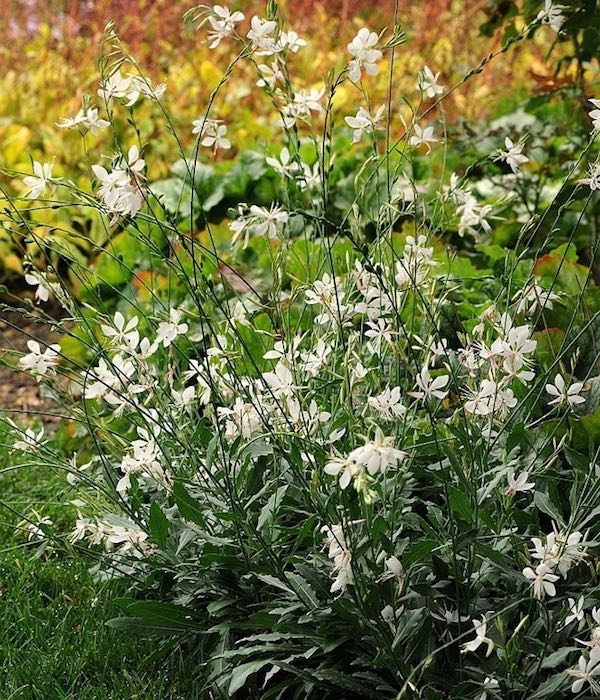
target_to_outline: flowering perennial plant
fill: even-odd
[[[200,10],[210,46],[237,42],[240,48],[221,84],[243,57],[257,67],[256,89],[267,93],[277,111],[280,144],[259,163],[283,184],[279,201],[240,203],[227,226],[194,230],[194,198],[202,208],[210,194],[198,185],[210,157],[237,144],[218,114],[220,93],[217,89],[205,114],[188,127],[198,137],[195,151],[180,154],[190,200],[179,193],[174,211],[145,175],[144,143],[119,143],[116,155],[90,166],[91,195],[52,175],[51,165],[35,163],[26,197],[40,199],[49,184],[65,195],[64,206],[92,207],[135,246],[135,260],[114,252],[123,276],[116,308],[109,306],[98,278],[80,271],[91,301],[77,305],[57,268],[28,272],[40,306],[54,298],[64,307],[63,342],[49,345],[32,340],[17,364],[44,385],[77,427],[77,453],[66,461],[36,430],[8,421],[17,454],[64,469],[79,512],[68,540],[95,553],[98,578],[128,577],[132,593],[112,626],[180,636],[200,650],[205,697],[360,697],[553,698],[569,691],[600,693],[597,558],[599,492],[597,338],[600,304],[591,271],[578,261],[574,245],[552,248],[552,229],[531,255],[541,216],[502,208],[520,232],[513,250],[498,250],[491,237],[498,212],[458,173],[443,173],[439,187],[418,182],[410,160],[427,161],[445,142],[422,100],[444,100],[438,74],[425,65],[415,80],[418,94],[403,139],[393,144],[385,131],[397,105],[392,74],[389,105],[373,109],[368,100],[368,80],[400,50],[404,34],[396,27],[389,38],[363,26],[348,46],[343,67],[320,85],[295,84],[290,55],[306,50],[308,41],[286,28],[271,1],[266,16],[249,18],[220,4]],[[114,126],[115,112],[130,109],[141,97],[159,102],[165,88],[115,69],[101,83],[106,119],[92,108],[59,125],[92,130]],[[364,154],[342,222],[330,219],[338,140]],[[521,182],[535,157],[525,136],[510,131],[487,157]],[[355,90],[357,105],[335,122],[332,104],[339,86]],[[53,524],[37,514],[28,535],[35,542],[52,538]],[[547,3],[539,19],[560,31],[560,7]],[[577,182],[574,169],[570,185],[591,200],[594,180]],[[556,217],[573,202],[562,198]]]

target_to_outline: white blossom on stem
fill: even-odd
[[[383,55],[381,50],[375,48],[379,39],[375,32],[371,32],[366,28],[362,28],[348,45],[347,48],[353,58],[348,65],[348,73],[350,80],[357,83],[360,79],[363,68],[368,75],[376,75],[379,70],[377,63]]]

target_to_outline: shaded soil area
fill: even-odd
[[[38,414],[52,413],[56,411],[56,405],[40,392],[40,386],[33,377],[26,373],[18,370],[18,358],[24,353],[28,352],[27,345],[28,340],[38,340],[42,346],[57,342],[59,337],[45,324],[33,322],[21,314],[2,312],[0,319],[0,410],[14,413],[16,418],[18,414],[34,416]],[[52,416],[42,415],[43,422],[55,422]]]

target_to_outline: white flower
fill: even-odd
[[[166,87],[163,83],[155,88],[147,78],[140,76],[123,76],[119,68],[109,76],[109,78],[101,82],[98,94],[104,101],[108,102],[113,99],[122,99],[126,100],[126,106],[131,106],[138,100],[141,95],[157,100],[164,94]]]
[[[534,377],[534,373],[524,370],[528,362],[526,356],[535,351],[538,341],[531,339],[531,329],[530,325],[513,326],[512,319],[506,314],[502,314],[500,321],[496,326],[503,336],[496,339],[488,350],[483,348],[480,353],[482,359],[489,359],[495,369],[498,358],[502,358],[502,369],[507,375],[509,379],[515,377],[525,384]]]
[[[110,122],[99,117],[99,110],[96,108],[88,108],[85,113],[85,117],[83,123],[93,135],[97,134],[99,130],[106,128],[110,126]]]
[[[73,543],[77,542],[85,538],[86,534],[92,529],[92,524],[90,520],[82,516],[80,512],[78,512],[78,518],[77,516],[75,527],[70,536],[69,540]]]
[[[325,365],[332,350],[331,346],[326,344],[321,338],[319,340],[313,351],[309,353],[302,353],[302,368],[310,377],[316,377]]]
[[[151,343],[147,336],[141,339],[138,347],[135,352],[137,359],[144,362],[148,360],[155,353],[158,348],[158,342]]]
[[[53,521],[47,517],[41,517],[35,512],[36,522],[27,522],[28,536],[28,541],[36,541],[40,542],[45,540],[48,536],[41,526],[49,526],[53,525]]]
[[[132,87],[129,97],[130,101],[126,105],[130,106],[136,102],[140,95],[144,96],[153,100],[159,100],[166,91],[166,85],[162,83],[154,87],[147,77],[135,76],[130,76]]]
[[[302,48],[307,46],[307,42],[303,39],[294,31],[291,30],[287,32],[282,32],[280,36],[280,43],[283,48],[285,48],[294,53],[296,53]]]
[[[226,419],[225,428],[225,434],[227,438],[234,439],[240,436],[248,440],[261,431],[262,421],[260,414],[252,403],[243,402],[240,397],[237,397],[232,408],[224,407],[217,407],[217,412],[218,416]]]
[[[23,180],[24,183],[28,188],[27,196],[34,199],[41,197],[45,193],[47,188],[51,181],[52,175],[52,163],[43,163],[33,161],[33,176],[26,176]]]
[[[56,344],[52,344],[48,346],[42,351],[40,343],[34,340],[28,340],[27,345],[30,352],[19,359],[19,364],[22,369],[29,372],[36,377],[38,381],[57,366],[60,356],[60,346]]]
[[[139,393],[145,388],[139,385],[129,386],[135,373],[135,367],[132,361],[117,353],[112,359],[110,366],[104,358],[100,358],[98,365],[92,369],[84,372],[85,394],[85,399],[105,399],[113,405],[119,404],[126,398],[122,392],[129,387],[130,393]]]
[[[300,166],[297,160],[293,160],[287,147],[284,147],[280,153],[279,159],[272,157],[266,157],[265,161],[269,165],[277,172],[284,177],[292,178],[294,174],[300,170]]]
[[[492,380],[483,379],[478,392],[471,394],[472,398],[465,402],[464,407],[467,412],[477,415],[485,416],[496,413],[504,414],[506,410],[514,408],[517,404],[517,400],[511,388],[504,388]]]
[[[244,20],[244,14],[238,11],[232,12],[227,8],[220,5],[214,5],[212,9],[212,14],[207,17],[212,30],[208,34],[209,44],[209,48],[213,49],[217,47],[223,39],[227,38],[235,32],[235,24]]]
[[[499,690],[500,688],[499,682],[494,678],[489,676],[486,676],[483,682],[482,687],[482,691],[476,700],[487,700],[488,693],[491,693],[493,697],[499,697],[495,691]]]
[[[545,388],[547,393],[554,398],[549,403],[549,405],[557,404],[561,405],[565,403],[571,408],[585,402],[585,398],[580,395],[584,386],[582,382],[576,382],[572,384],[567,388],[564,379],[559,372],[555,377],[553,384],[547,384]]]
[[[411,136],[409,141],[410,145],[418,147],[422,144],[426,144],[427,152],[431,151],[430,144],[440,142],[434,135],[434,131],[433,126],[428,126],[423,129],[419,124],[413,124],[413,135]]]
[[[552,569],[544,562],[536,566],[535,572],[530,566],[523,569],[523,575],[532,582],[534,597],[541,600],[546,594],[551,597],[556,595],[556,589],[554,584],[560,577],[552,573]]]
[[[219,120],[205,118],[193,121],[193,134],[199,134],[200,142],[202,146],[212,148],[215,154],[220,149],[227,149],[231,148],[231,143],[226,136],[228,127]]]
[[[444,92],[444,88],[438,84],[439,73],[434,74],[428,66],[425,66],[419,76],[417,88],[426,94],[430,98],[434,98]]]
[[[559,294],[546,290],[534,281],[533,281],[516,293],[512,300],[519,300],[515,314],[519,314],[524,313],[531,316],[538,310],[548,309],[552,310],[554,306],[553,302],[560,298]]]
[[[445,398],[448,392],[444,390],[449,381],[449,375],[442,375],[432,379],[428,366],[424,366],[416,378],[416,383],[418,391],[409,392],[409,396],[422,400],[433,397],[440,399]]]
[[[372,354],[381,354],[382,348],[384,341],[387,345],[391,345],[393,341],[393,331],[384,318],[380,318],[373,321],[368,321],[366,325],[367,329],[364,335],[370,339],[370,341],[367,346],[368,351]]]
[[[358,111],[354,117],[345,117],[346,124],[353,130],[353,135],[352,144],[360,142],[364,134],[369,134],[374,132],[382,118],[384,110],[384,106],[380,106],[372,117],[365,107],[360,107]]]
[[[396,627],[396,613],[391,605],[386,605],[381,611],[381,617],[389,626],[392,631],[395,631]]]
[[[402,260],[396,262],[395,269],[396,269],[395,280],[397,284],[400,288],[409,287],[416,287],[424,282],[429,272],[429,268],[440,264],[433,259],[434,248],[427,245],[427,237],[424,235],[419,235],[416,239],[412,236],[407,236],[403,254]]]
[[[148,539],[148,534],[133,524],[129,527],[107,523],[99,523],[98,527],[99,533],[100,541],[104,540],[107,550],[112,551],[114,545],[119,545],[119,554],[130,554],[134,556],[139,557],[149,554],[150,551],[148,546],[144,541]]]
[[[320,165],[319,161],[316,161],[311,168],[307,163],[302,163],[302,172],[299,178],[298,185],[301,190],[313,190],[321,187],[322,182],[320,170]]]
[[[294,381],[292,373],[285,363],[279,362],[276,366],[274,372],[266,372],[262,375],[264,380],[276,397],[290,397],[295,389]]]
[[[24,277],[27,284],[36,287],[35,294],[35,298],[36,302],[48,302],[52,289],[50,284],[42,274],[37,272],[27,272]]]
[[[385,563],[387,571],[386,578],[394,578],[398,579],[404,576],[404,570],[402,565],[399,559],[395,556],[391,556],[385,560]]]
[[[369,372],[359,360],[357,360],[352,369],[350,379],[352,384],[359,383],[365,379]]]
[[[591,98],[589,100],[595,108],[589,112],[589,116],[592,121],[592,125],[593,131],[600,131],[600,99]]]
[[[117,492],[125,495],[131,486],[130,477],[136,475],[140,484],[147,488],[156,488],[157,485],[168,489],[171,483],[171,474],[165,470],[161,464],[162,454],[154,436],[142,428],[138,428],[138,435],[142,438],[132,441],[132,451],[123,458],[120,466],[123,476],[116,485]],[[159,433],[160,429],[154,431],[155,435]]]
[[[600,609],[594,606],[591,611],[591,615],[592,619],[595,624],[592,628],[589,641],[585,641],[577,638],[574,639],[580,643],[591,648],[600,646]],[[579,613],[584,620],[585,618],[578,604],[574,611],[574,616],[575,618]],[[565,625],[567,624],[565,620]]]
[[[278,62],[274,60],[270,65],[264,64],[258,64],[258,71],[261,76],[255,85],[261,87],[273,89],[278,82],[284,82],[285,76]]]
[[[532,538],[534,548],[531,552],[532,558],[537,559],[546,564],[552,568],[558,568],[559,573],[565,578],[571,567],[586,559],[587,555],[582,533],[578,531],[571,532],[565,539],[564,533],[554,531],[546,536],[545,545],[540,538]]]
[[[251,41],[253,50],[259,55],[271,55],[282,50],[282,45],[276,41],[273,35],[277,28],[277,23],[272,20],[264,20],[254,15],[251,20],[251,28],[246,37]]]
[[[174,390],[176,389],[171,389],[171,395],[174,401],[176,407],[182,408],[190,405],[194,401],[195,397],[195,386],[189,386],[180,391]]]
[[[189,328],[187,323],[180,323],[182,315],[181,310],[171,308],[169,314],[169,322],[160,322],[157,330],[156,341],[159,345],[161,343],[166,348],[170,346],[177,336],[187,333]]]
[[[295,125],[296,121],[299,119],[309,120],[312,112],[319,113],[324,111],[320,102],[325,93],[325,88],[317,89],[304,90],[294,93],[293,101],[282,108],[284,125],[288,129]]]
[[[110,339],[113,344],[118,347],[125,346],[125,348],[133,351],[137,348],[139,341],[139,334],[137,327],[139,320],[137,316],[132,317],[127,323],[121,312],[117,311],[114,316],[112,326],[102,324],[101,329],[105,336]]]
[[[528,471],[522,472],[516,479],[514,470],[510,469],[507,475],[508,486],[505,491],[505,494],[511,496],[519,492],[525,492],[535,488],[535,482],[528,482],[529,475]]]
[[[112,206],[118,199],[120,192],[129,185],[130,180],[125,170],[118,168],[109,173],[102,165],[92,165],[92,169],[96,178],[100,181],[101,185],[98,191],[99,195],[108,206]]]
[[[457,207],[456,211],[460,218],[458,230],[459,235],[462,237],[467,233],[476,237],[478,236],[477,228],[480,227],[487,233],[491,232],[491,227],[486,218],[492,211],[492,205],[480,205],[475,197],[468,192],[463,202]]]
[[[56,124],[60,128],[74,128],[81,127],[89,130],[94,136],[100,130],[110,126],[110,122],[99,117],[99,110],[96,108],[80,109],[76,116],[72,118],[67,118]]]
[[[37,434],[32,428],[27,428],[24,430],[20,429],[20,438],[13,443],[13,449],[26,452],[35,451],[45,443],[44,436],[45,432],[42,426]]]
[[[378,73],[379,68],[376,64],[382,58],[382,52],[378,49],[374,48],[378,41],[378,37],[376,33],[370,31],[366,28],[362,28],[348,45],[347,48],[353,58],[348,65],[348,72],[350,80],[357,83],[361,77],[361,73],[363,68],[368,75],[374,75]]]
[[[547,24],[557,33],[559,32],[567,18],[562,14],[563,6],[555,4],[552,0],[545,0],[544,9],[539,12],[538,17],[543,23]]]
[[[126,162],[122,158],[118,159],[112,172],[108,172],[102,165],[92,165],[94,174],[101,184],[98,190],[98,195],[102,200],[108,211],[116,217],[121,216],[135,216],[142,207],[144,200],[144,192],[142,188],[143,175],[141,174],[146,162],[141,158],[137,146],[132,146],[128,152]]]
[[[572,622],[581,622],[585,618],[584,614],[583,609],[585,601],[583,594],[576,602],[575,599],[569,597],[568,599],[569,613],[566,617],[564,621],[564,626],[566,626]]]
[[[397,591],[400,595],[405,583],[405,570],[400,560],[395,555],[385,559],[385,572],[379,577],[378,581],[396,580],[397,584]]]
[[[401,450],[396,449],[393,445],[394,440],[393,436],[385,437],[381,431],[377,429],[374,441],[369,441],[355,449],[347,456],[349,460],[363,467],[371,477],[379,473],[384,473],[389,466],[393,467],[403,460],[407,458],[407,453]]]
[[[269,209],[255,205],[250,206],[250,214],[253,219],[253,229],[255,234],[260,235],[266,235],[270,238],[276,238],[278,233],[288,221],[289,217],[288,213],[274,202]]]
[[[394,388],[386,387],[380,394],[368,398],[368,404],[378,413],[380,418],[387,421],[402,417],[406,412],[406,408],[401,402],[401,390],[399,386]]]
[[[336,290],[339,283],[327,273],[325,273],[321,280],[317,280],[313,283],[313,287],[306,291],[306,303],[310,305],[313,304],[320,304],[324,306],[330,306],[337,297]]]
[[[125,167],[128,171],[134,174],[139,177],[145,166],[145,162],[140,156],[139,148],[134,145],[129,148],[127,156],[127,161]]]
[[[571,689],[572,693],[580,693],[583,689],[586,682],[589,684],[589,690],[592,695],[600,695],[600,685],[595,678],[600,672],[600,647],[596,646],[591,649],[587,661],[583,653],[580,657],[576,668],[567,669],[566,673],[576,678],[572,684]]]
[[[342,490],[346,489],[355,477],[357,477],[362,471],[362,467],[348,458],[334,457],[325,464],[324,472],[331,476],[340,476],[339,485]]]
[[[589,177],[577,181],[581,184],[589,185],[591,191],[600,190],[600,162],[588,165],[588,173]]]
[[[475,638],[461,646],[461,653],[474,652],[483,644],[487,645],[486,657],[492,653],[494,646],[494,642],[486,636],[487,630],[487,614],[482,615],[481,620],[472,620],[472,623],[475,629]]]
[[[353,577],[351,565],[352,555],[346,544],[342,525],[338,525],[330,526],[326,525],[321,528],[321,532],[326,536],[324,546],[328,548],[328,557],[333,560],[333,567],[332,571],[337,575],[330,589],[331,593],[344,592],[347,586],[353,583]]]
[[[332,458],[325,466],[324,472],[332,476],[340,476],[340,488],[345,489],[354,479],[357,483],[355,485],[359,491],[363,484],[365,471],[372,477],[379,473],[384,473],[389,467],[393,467],[406,458],[407,453],[393,447],[393,437],[385,437],[378,428],[374,441],[369,441],[355,449],[345,458],[337,457]]]
[[[101,82],[98,94],[101,97],[107,102],[114,98],[120,99],[130,97],[133,91],[131,78],[122,75],[120,69],[116,69],[106,80]]]
[[[505,142],[506,151],[501,151],[498,158],[506,162],[514,173],[518,172],[522,164],[529,162],[529,159],[522,153],[524,145],[519,143],[515,144],[510,138],[506,137]]]
[[[209,381],[207,381],[211,376],[211,372],[206,363],[202,364],[196,360],[190,360],[189,365],[189,370],[185,372],[184,376],[186,380],[195,379],[200,391],[199,400],[202,405],[206,405],[209,403],[211,395],[211,386]]]
[[[302,340],[302,336],[294,336],[291,343],[287,344],[281,340],[274,343],[273,349],[268,351],[263,354],[264,359],[278,360],[283,360],[291,365],[300,354],[298,348]]]
[[[471,398],[465,402],[464,407],[467,412],[477,415],[486,416],[493,412],[494,404],[494,397],[496,396],[498,389],[496,382],[484,378],[481,383],[479,391],[471,394]]]

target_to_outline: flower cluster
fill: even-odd
[[[128,152],[126,161],[122,156],[118,157],[110,173],[104,166],[97,164],[92,166],[93,172],[100,184],[98,195],[107,211],[114,219],[123,216],[134,217],[144,204],[144,179],[142,172],[145,167],[145,162],[140,156],[138,146],[132,146]]]

